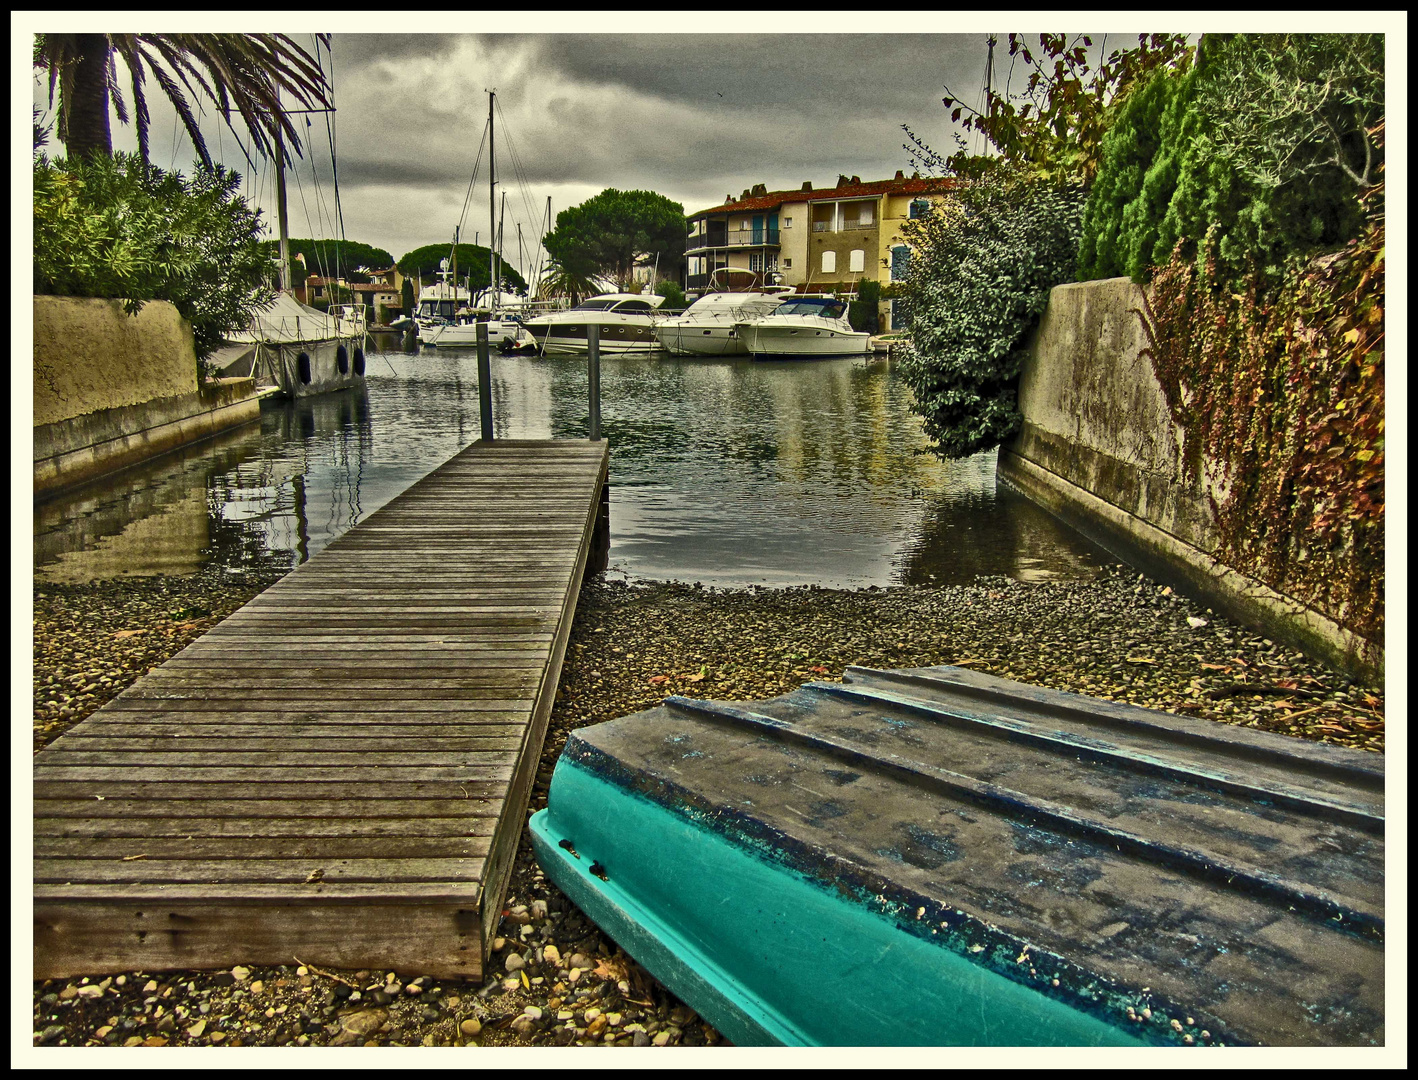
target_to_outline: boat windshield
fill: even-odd
[[[774,315],[808,315],[839,319],[847,308],[842,301],[818,299],[804,299],[802,300],[785,302],[775,309]]]
[[[606,310],[616,302],[612,300],[592,299],[583,302],[576,307],[575,310]]]

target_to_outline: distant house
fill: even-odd
[[[304,281],[295,287],[296,298],[303,303],[314,304],[318,301],[341,303],[358,303],[375,311],[375,324],[386,324],[402,309],[402,292],[403,276],[394,266],[386,269],[368,272],[372,283],[350,283],[344,278],[328,278],[313,274],[308,275]],[[336,289],[343,295],[347,294],[350,299],[333,300]]]
[[[739,199],[727,195],[725,203],[689,216],[690,233],[686,245],[686,290],[706,289],[715,268],[734,267],[753,273],[758,281],[777,281],[802,291],[855,292],[861,280],[875,280],[886,284],[903,276],[910,251],[899,235],[903,223],[922,214],[956,187],[958,181],[948,178],[905,177],[899,170],[893,179],[863,182],[856,176],[840,175],[834,187],[815,191],[808,181],[799,190],[770,192],[761,184],[745,191]],[[894,302],[882,302],[879,321],[882,331],[891,330],[902,314]],[[748,278],[735,276],[736,285]]]

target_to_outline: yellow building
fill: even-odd
[[[796,191],[768,191],[760,184],[714,207],[689,216],[690,233],[686,246],[686,291],[701,292],[708,288],[716,270],[733,268],[741,272],[727,276],[729,284],[739,287],[776,281],[804,292],[855,293],[861,280],[888,282],[904,273],[908,250],[899,233],[904,222],[923,213],[930,203],[943,199],[958,184],[954,179],[906,177],[899,170],[893,179],[863,182],[856,176],[840,175],[832,188],[815,190],[809,181]],[[879,324],[882,333],[892,328],[893,303],[882,301]]]

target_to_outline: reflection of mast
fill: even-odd
[[[309,558],[309,531],[306,513],[305,465],[299,472],[292,477],[293,507],[297,525],[296,566],[305,563]]]

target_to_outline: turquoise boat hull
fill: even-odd
[[[660,707],[572,732],[552,777],[546,806],[528,824],[536,855],[550,881],[663,984],[737,1045],[902,1046],[1383,1045],[1383,763],[1380,757],[1042,689],[949,667],[890,673],[849,667],[845,684],[811,684],[773,701],[734,704],[670,697]]]
[[[720,836],[563,758],[555,770],[549,802],[557,808],[533,814],[529,825],[536,855],[545,873],[573,902],[650,972],[737,1046],[1137,1046],[1151,1043],[983,967],[942,940],[900,924],[914,922],[914,912],[893,912],[870,897],[841,896]],[[599,839],[573,854],[561,842],[594,835]],[[615,866],[614,877],[606,881],[591,873],[592,866]],[[610,848],[601,838],[619,838]]]

